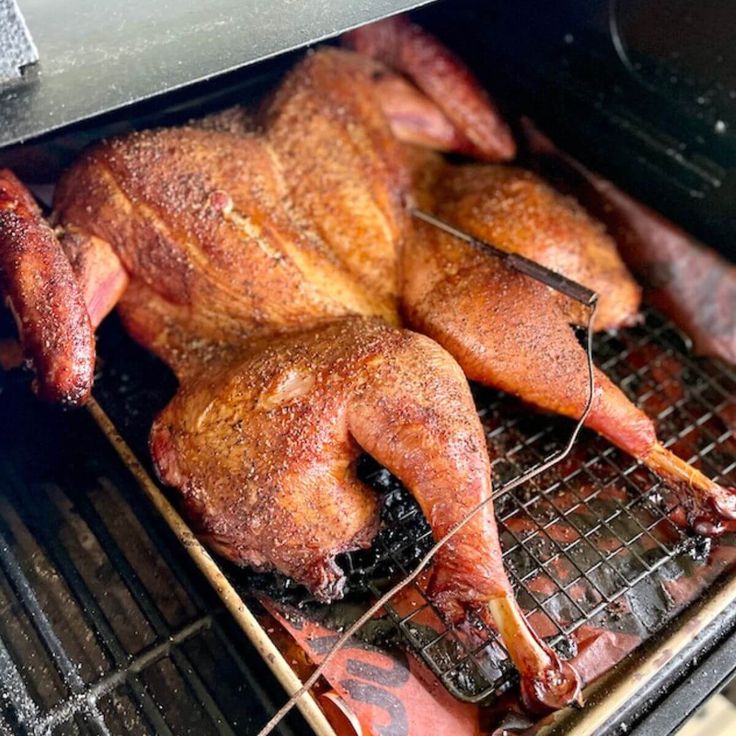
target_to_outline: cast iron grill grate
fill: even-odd
[[[569,457],[532,481],[507,492],[503,484],[558,451],[573,426],[569,421],[524,409],[514,399],[475,386],[476,404],[494,455],[495,507],[506,567],[521,603],[537,632],[567,656],[575,651],[570,635],[585,626],[620,630],[646,640],[678,612],[667,594],[665,583],[693,571],[707,555],[709,541],[683,534],[669,518],[667,504],[656,477],[602,438],[585,431]],[[734,481],[736,466],[736,372],[723,365],[691,357],[681,333],[655,311],[646,309],[644,322],[635,328],[596,337],[594,355],[596,363],[653,418],[666,445],[716,479]],[[456,697],[471,702],[486,701],[510,688],[516,675],[494,633],[478,620],[462,628],[444,626],[424,594],[427,578],[420,578],[407,595],[387,608],[403,642],[422,659]],[[366,460],[360,470],[362,477],[384,495],[383,526],[372,549],[341,556],[340,563],[348,571],[351,594],[359,599],[379,594],[414,567],[431,543],[430,530],[413,499],[387,471]],[[139,456],[147,458],[146,437],[153,417],[175,389],[170,375],[160,364],[113,328],[102,333],[98,352],[106,359],[95,388],[98,401]],[[305,604],[319,617],[319,606],[283,579],[241,571],[225,564],[224,569],[243,596],[260,589],[277,598]]]
[[[24,386],[8,386],[5,378],[0,384],[4,425],[0,432],[0,608],[0,733],[42,736],[48,734],[232,734],[255,729],[274,708],[270,695],[281,691],[274,681],[269,695],[265,667],[204,580],[192,571],[186,552],[146,502],[108,444],[83,413],[60,421],[59,414],[40,407]],[[282,724],[282,734],[294,733],[290,725]]]

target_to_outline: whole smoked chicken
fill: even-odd
[[[585,316],[559,295],[429,226],[411,221],[405,204],[411,201],[504,248],[532,257],[601,292],[598,329],[626,325],[636,319],[640,293],[602,229],[571,200],[563,199],[526,171],[489,166],[455,166],[399,143],[399,138],[498,162],[514,156],[513,139],[486,97],[455,59],[413,25],[396,20],[352,34],[349,43],[395,67],[340,50],[322,50],[303,59],[254,117],[235,111],[186,128],[146,132],[103,143],[89,151],[58,183],[53,216],[57,241],[18,182],[7,176],[0,222],[0,267],[39,386],[75,402],[84,399],[84,379],[66,394],[44,367],[51,358],[42,340],[33,340],[49,319],[27,295],[33,287],[4,261],[6,251],[19,263],[35,263],[41,279],[72,270],[78,282],[69,305],[86,303],[89,319],[80,326],[78,309],[62,310],[54,317],[63,355],[91,356],[84,338],[116,303],[129,333],[174,368],[181,388],[151,429],[151,451],[163,480],[179,490],[202,536],[222,554],[240,563],[283,570],[327,601],[341,594],[344,577],[333,561],[337,553],[370,543],[377,524],[376,499],[355,478],[354,462],[361,449],[373,455],[408,485],[439,537],[491,492],[488,450],[459,364],[432,340],[398,327],[402,319],[452,352],[467,376],[518,395],[534,405],[573,417],[580,415],[588,393],[585,357],[570,327]],[[490,504],[439,553],[432,583],[434,600],[455,620],[472,608],[492,617],[522,678],[522,692],[530,708],[554,708],[579,698],[578,677],[526,626],[504,572]],[[660,446],[650,420],[598,371],[595,400],[587,424],[648,464],[676,487],[698,528],[716,532],[722,517],[736,517],[732,496]],[[389,44],[403,44],[403,50],[387,55]]]
[[[376,63],[344,51],[326,50],[305,58],[263,108],[258,123],[265,133],[249,132],[249,117],[232,112],[196,126],[137,133],[94,146],[63,176],[56,188],[51,230],[20,183],[6,172],[0,182],[0,259],[5,289],[42,394],[79,404],[89,392],[93,361],[92,330],[115,305],[129,334],[172,366],[181,384],[176,395],[155,421],[150,436],[151,454],[162,481],[177,489],[198,533],[221,554],[239,564],[283,571],[327,602],[343,594],[344,575],[334,561],[337,553],[369,545],[378,526],[378,500],[356,477],[355,460],[365,450],[395,474],[415,496],[438,539],[492,494],[490,466],[484,434],[464,375],[453,358],[430,338],[399,328],[399,250],[409,226],[403,202],[409,183],[400,147],[371,96]],[[520,674],[522,695],[529,709],[559,708],[580,698],[580,683],[574,670],[533,633],[522,615],[504,571],[491,502],[487,504],[436,556],[430,594],[449,618],[457,620],[471,610],[494,622]],[[56,306],[45,310],[39,284],[49,284]],[[53,362],[69,369],[79,361],[83,371],[48,370]],[[317,166],[305,165],[305,148],[317,154]],[[39,337],[46,330],[55,337],[52,346]]]

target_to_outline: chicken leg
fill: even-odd
[[[568,317],[555,294],[496,259],[474,252],[464,243],[424,223],[416,223],[413,242],[405,249],[404,307],[409,325],[436,340],[455,356],[468,378],[517,396],[539,408],[576,419],[581,416],[588,396],[587,359],[569,324]],[[597,368],[595,372],[595,397],[585,424],[643,463],[666,482],[675,493],[695,531],[714,535],[724,530],[724,520],[736,520],[736,490],[721,487],[662,446],[657,439],[652,421],[642,412]]]
[[[569,325],[582,322],[584,314],[577,305],[429,225],[416,222],[401,251],[402,307],[409,326],[433,337],[453,354],[469,378],[507,391],[543,409],[579,419],[587,398],[587,360]],[[609,235],[572,199],[564,198],[530,173],[508,167],[481,165],[449,165],[432,152],[412,148],[403,156],[413,182],[409,200],[463,230],[506,251],[519,253],[575,280],[600,294],[595,329],[625,326],[636,320],[641,291],[625,268]],[[455,127],[455,136],[471,135],[476,120],[485,120],[486,134],[499,130],[497,108],[475,92],[477,86],[468,70],[454,78],[464,93],[459,97],[438,95],[426,82],[433,57],[442,58],[434,39],[403,20],[388,20],[362,28],[347,37],[346,44],[383,61],[417,87],[402,103],[396,99],[401,89],[374,83],[374,94],[389,120],[397,119],[392,131],[408,143],[432,144],[430,132],[441,130],[441,142],[453,139],[446,126]],[[721,487],[659,444],[652,421],[629,402],[601,371],[596,370],[596,395],[586,424],[646,465],[675,491],[689,521],[698,532],[716,534],[725,530],[736,517],[736,490]],[[454,56],[450,64],[438,61],[440,81],[460,63]],[[494,161],[491,146],[475,156]],[[427,99],[420,105],[415,98],[417,90],[425,90]],[[404,125],[409,108],[415,123],[409,128]],[[464,115],[451,108],[454,103],[464,104]],[[416,122],[427,113],[433,124]],[[404,39],[404,47],[397,51],[397,38]],[[425,134],[420,140],[415,134],[418,129]]]

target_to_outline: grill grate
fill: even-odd
[[[4,416],[10,420],[0,432],[4,450],[0,460],[0,647],[0,732],[23,734],[233,734],[254,729],[274,709],[264,683],[272,682],[272,693],[280,690],[203,579],[192,572],[187,555],[163,522],[146,504],[135,484],[87,416],[79,414],[62,419],[60,413],[36,405],[23,385],[8,390],[5,377],[0,387]],[[300,719],[282,726],[282,734],[301,732]]]

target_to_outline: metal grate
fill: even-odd
[[[601,438],[585,432],[569,458],[524,486],[505,492],[502,484],[555,452],[570,433],[570,421],[524,410],[515,399],[475,386],[476,403],[492,452],[496,489],[494,501],[506,568],[535,629],[566,656],[575,653],[571,634],[585,624],[624,630],[645,640],[677,613],[662,584],[690,572],[707,557],[710,541],[683,534],[670,519],[660,484],[652,474]],[[594,352],[596,362],[656,421],[661,439],[679,454],[717,479],[733,478],[736,467],[736,440],[732,429],[736,420],[736,372],[722,365],[690,357],[683,337],[655,311],[647,311],[642,325],[620,333],[597,336]],[[471,702],[486,701],[510,688],[516,675],[494,633],[478,620],[458,629],[444,626],[426,597],[423,582],[413,585],[410,611],[389,605],[388,612],[403,640],[424,661],[456,697]],[[384,495],[383,526],[372,549],[342,556],[339,562],[348,572],[353,598],[377,595],[414,567],[431,542],[430,530],[414,500],[389,473],[366,458],[360,469],[360,476]],[[99,401],[141,457],[147,457],[146,438],[153,415],[165,404],[175,387],[168,371],[113,327],[100,336],[100,353],[107,358],[95,389]],[[319,607],[302,591],[280,578],[241,571],[224,563],[223,568],[244,596],[259,588],[274,596],[307,605],[319,619]]]
[[[569,432],[569,423],[519,410],[518,402],[488,390],[476,390],[477,403],[493,455],[497,489],[493,498],[506,567],[521,604],[537,630],[566,657],[574,653],[570,635],[585,623],[613,629],[624,625],[644,639],[662,627],[676,612],[664,593],[661,583],[692,572],[693,565],[707,557],[710,541],[685,534],[669,519],[664,490],[655,476],[601,438],[588,433],[582,437],[572,456],[523,487],[506,492],[502,484],[549,456]],[[596,363],[654,418],[665,444],[718,480],[734,480],[736,465],[736,373],[725,366],[688,357],[685,341],[672,325],[650,310],[641,326],[621,333],[598,336],[595,346]],[[414,601],[408,614],[390,605],[387,610],[403,637],[456,697],[471,702],[483,702],[508,689],[517,676],[494,632],[478,619],[461,628],[447,628],[433,611],[422,583],[413,585]],[[410,571],[431,545],[431,532],[419,509],[403,488],[384,470],[374,468],[364,475],[371,484],[388,492],[383,529],[372,552],[346,555],[343,562],[349,569],[354,586],[366,585],[376,596],[388,587],[380,583]]]
[[[254,731],[273,708],[266,687],[278,694],[278,686],[207,584],[191,567],[187,556],[161,519],[149,509],[134,483],[98,431],[83,414],[65,416],[40,406],[27,395],[27,386],[11,386],[4,378],[0,386],[4,425],[0,432],[3,452],[0,458],[0,655],[0,733],[34,734],[233,734]],[[281,733],[295,733],[287,723]]]

